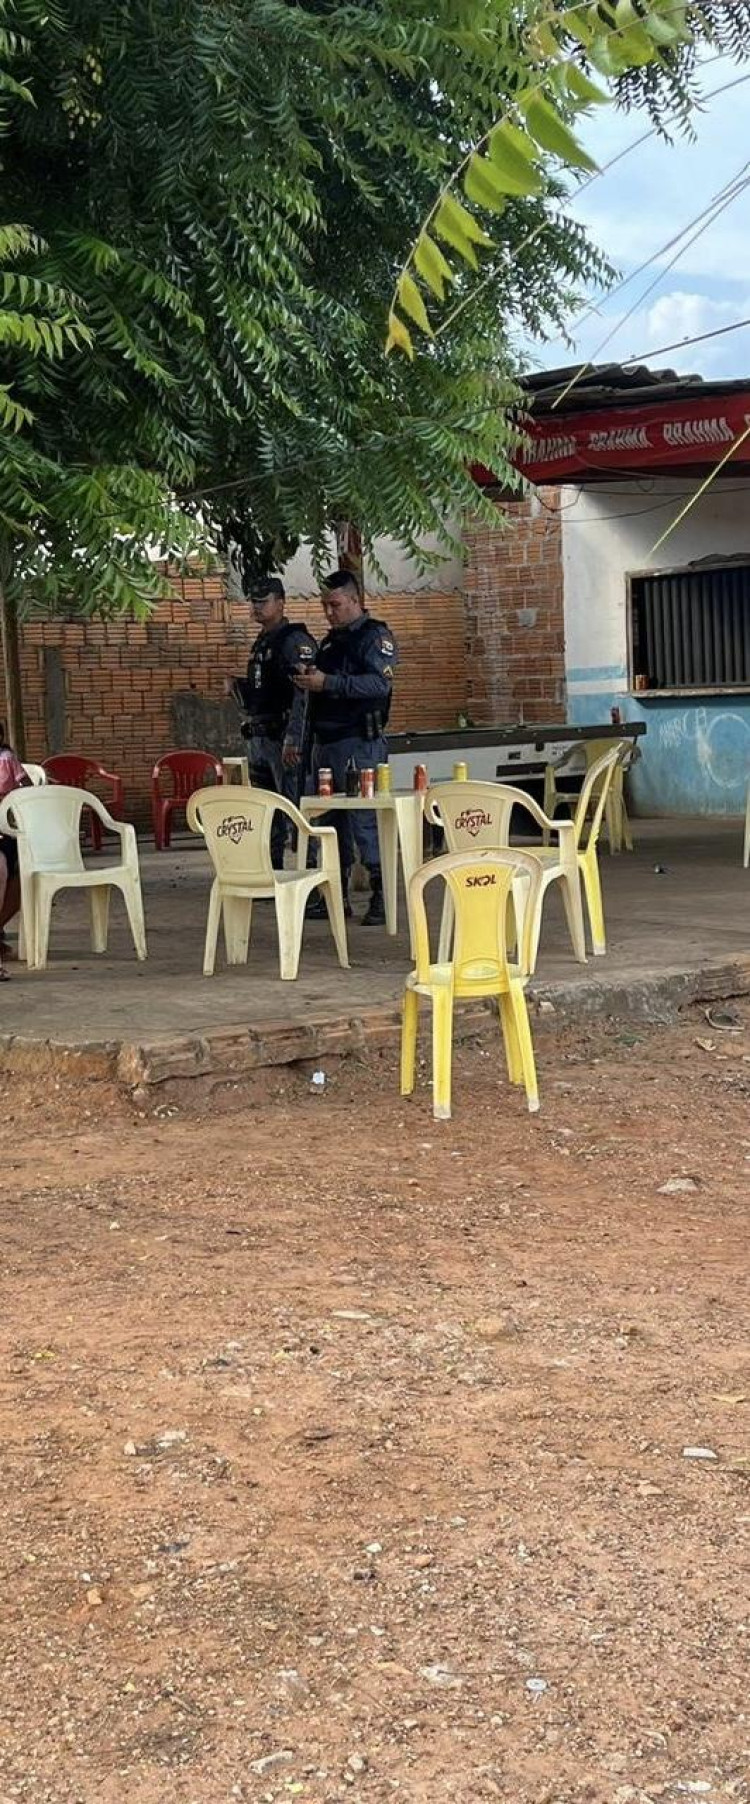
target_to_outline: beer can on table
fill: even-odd
[[[415,792],[425,791],[428,787],[428,776],[426,764],[418,764],[414,766],[413,785]]]
[[[463,761],[454,762],[453,769],[453,781],[468,781],[468,764]]]
[[[332,796],[333,792],[333,772],[332,768],[326,767],[320,767],[318,774],[318,794],[321,796]]]
[[[380,763],[376,768],[376,790],[380,793],[388,793],[391,789],[391,772],[389,763]]]
[[[362,797],[370,798],[374,797],[375,791],[375,772],[374,768],[368,768],[362,770],[360,774],[360,793]]]

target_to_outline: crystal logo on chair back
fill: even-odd
[[[454,820],[454,826],[457,831],[467,831],[472,837],[476,837],[482,827],[491,826],[492,822],[490,814],[480,808],[467,808]]]
[[[217,838],[227,837],[233,845],[239,844],[243,834],[253,832],[253,822],[248,818],[240,815],[224,816],[217,829]]]

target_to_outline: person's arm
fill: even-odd
[[[246,710],[248,706],[248,693],[251,685],[244,679],[237,677],[226,677],[224,683],[224,693],[233,700],[240,709]]]
[[[4,800],[13,790],[30,786],[30,781],[20,762],[10,747],[5,747],[0,752],[0,800]]]
[[[294,698],[285,733],[281,754],[288,763],[297,762],[304,737],[307,700],[305,691],[295,687]],[[287,635],[282,654],[284,667],[289,676],[294,677],[301,668],[308,670],[314,665],[317,648],[316,642],[306,630],[301,629],[298,633]]]
[[[315,680],[321,673],[315,673],[311,687],[337,698],[376,702],[384,702],[390,697],[397,658],[397,649],[393,639],[386,630],[380,628],[373,632],[369,632],[362,650],[362,669],[356,673],[325,673],[322,682]]]

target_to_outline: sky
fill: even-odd
[[[694,116],[695,143],[678,136],[671,146],[654,135],[591,184],[571,208],[624,277],[659,251],[656,261],[617,295],[590,294],[596,309],[588,318],[571,316],[570,328],[574,349],[561,340],[523,346],[532,367],[549,368],[574,362],[578,356],[596,362],[637,360],[711,378],[750,376],[750,326],[700,344],[659,352],[659,348],[750,316],[750,185],[687,248],[660,249],[700,214],[718,192],[744,169],[750,179],[750,62],[738,67],[727,57],[703,70],[704,109]],[[612,107],[601,107],[581,121],[578,134],[600,168],[649,128],[644,114],[620,114]],[[711,91],[743,77],[742,84],[710,99]],[[647,297],[643,292],[657,277],[659,281]],[[606,347],[602,342],[615,327],[615,332]],[[679,250],[678,261],[666,268]]]

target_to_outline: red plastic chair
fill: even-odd
[[[217,785],[224,782],[224,771],[221,761],[209,752],[191,751],[172,751],[158,759],[152,772],[152,811],[154,836],[157,851],[170,846],[172,815],[175,809],[185,809],[191,795],[210,781],[211,772]],[[160,781],[163,771],[171,777],[174,791],[168,795],[161,794]]]
[[[46,759],[42,765],[53,783],[84,789],[90,787],[89,778],[95,777],[98,782],[109,787],[110,793],[105,799],[111,815],[118,820],[123,820],[124,800],[123,782],[119,775],[108,771],[95,759],[75,754],[57,754]],[[85,814],[95,851],[100,851],[102,847],[102,823],[98,815],[91,809],[85,809]]]

